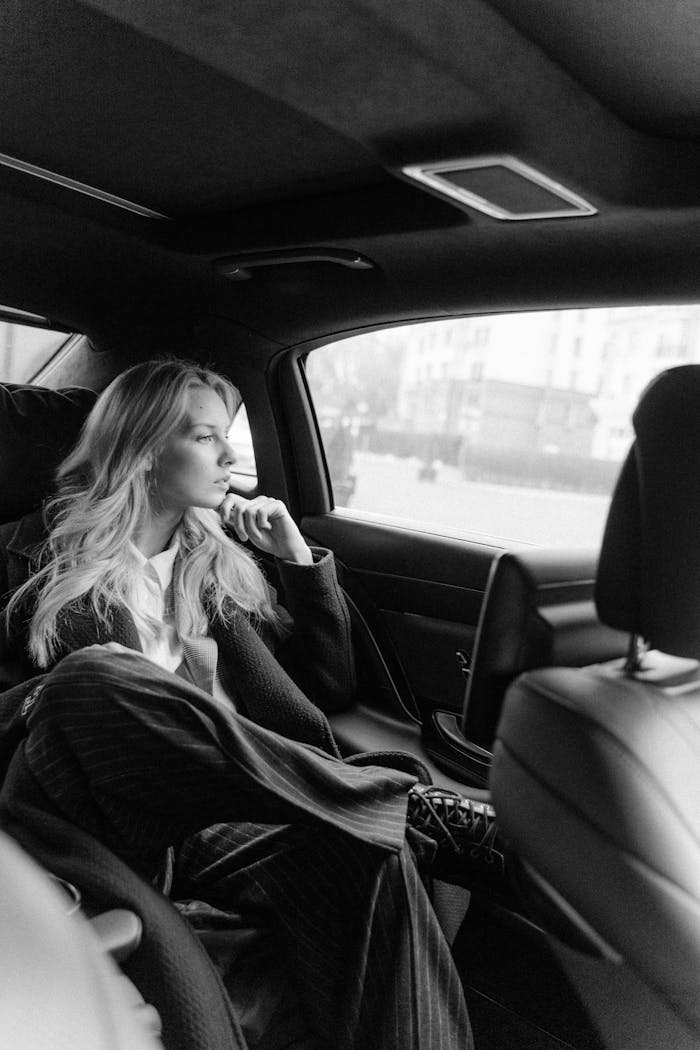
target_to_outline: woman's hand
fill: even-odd
[[[311,552],[285,505],[282,501],[262,495],[250,500],[236,494],[228,493],[219,507],[219,511],[223,524],[233,529],[237,537],[243,542],[250,539],[257,548],[276,557],[302,564],[311,564],[313,560]]]

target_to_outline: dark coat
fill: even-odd
[[[313,744],[336,756],[338,752],[325,713],[339,711],[353,703],[355,682],[348,611],[339,588],[332,553],[315,548],[313,565],[305,566],[283,561],[277,563],[285,604],[294,621],[290,635],[277,645],[269,631],[258,633],[247,618],[239,615],[230,629],[214,618],[209,628],[218,645],[220,670],[240,713],[268,729],[304,743]],[[27,622],[16,616],[8,637],[1,631],[0,659],[6,692],[0,694],[0,737],[14,742],[21,731],[21,708],[29,687],[7,688],[39,673],[32,664],[27,651]],[[10,595],[27,579],[46,533],[40,511],[13,523],[0,526],[0,595]],[[108,630],[88,609],[68,615],[59,626],[61,655],[92,644],[115,641],[130,649],[142,651],[137,630],[128,609],[116,610]]]

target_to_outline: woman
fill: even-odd
[[[227,493],[234,455],[225,437],[240,400],[236,389],[222,377],[176,362],[154,362],[132,368],[112,383],[98,400],[75,448],[60,468],[58,494],[45,510],[51,527],[38,570],[30,574],[31,557],[46,531],[41,512],[0,531],[0,542],[7,551],[7,590],[15,592],[7,613],[11,636],[8,655],[23,660],[25,675],[52,667],[64,654],[93,643],[117,642],[154,658],[159,665],[199,681],[211,674],[219,697],[228,689],[237,694],[237,709],[272,729],[334,751],[327,722],[290,681],[284,681],[283,697],[268,695],[279,668],[269,652],[274,647],[278,662],[303,678],[308,692],[329,711],[346,706],[353,699],[354,679],[347,612],[339,594],[331,558],[326,552],[316,557],[317,567],[303,573],[299,567],[313,565],[312,555],[282,502],[261,497],[249,502]],[[285,612],[274,607],[267,585],[253,558],[222,529],[222,520],[242,541],[251,538],[261,550],[277,555],[296,626],[286,639]],[[33,610],[28,633],[23,608]]]
[[[324,712],[349,703],[354,685],[348,619],[329,552],[309,549],[282,502],[264,497],[248,501],[227,492],[234,456],[227,436],[239,399],[227,379],[192,365],[165,360],[135,366],[116,379],[98,399],[75,448],[60,468],[58,495],[46,508],[49,536],[30,572],[28,555],[36,549],[38,518],[1,531],[10,590],[7,656],[24,660],[25,670],[49,672],[25,701],[29,736],[13,764],[4,809],[12,812],[12,786],[28,775],[56,811],[102,841],[146,878],[157,879],[167,848],[176,847],[173,897],[200,899],[223,911],[235,909],[273,921],[313,1034],[329,1047],[468,1048],[472,1039],[457,975],[404,837],[407,797],[417,776],[379,767],[356,767],[340,762]],[[278,608],[254,560],[221,526],[276,558],[292,620]]]

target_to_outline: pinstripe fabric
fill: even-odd
[[[324,832],[322,840],[313,829],[301,826],[217,825],[184,844],[178,859],[174,892],[186,896],[197,892],[222,909],[233,899],[244,912],[272,914],[310,1023],[328,1046],[343,1048],[440,1048],[461,1050],[472,1045],[455,967],[407,845],[387,857],[365,843],[348,844],[347,836],[335,831]]]
[[[97,647],[70,654],[50,674],[30,713],[25,758],[36,780],[61,814],[99,838],[132,866],[151,878],[167,845],[180,845],[175,885],[179,894],[201,897],[217,906],[262,910],[275,925],[312,1026],[327,1045],[340,1050],[468,1050],[473,1043],[458,976],[405,838],[406,793],[415,776],[378,767],[347,765],[312,746],[294,743],[229,711],[193,685],[148,663],[137,653],[106,654]]]
[[[233,898],[240,909],[272,913],[311,1025],[329,1047],[386,1050],[397,1048],[464,1050],[472,1045],[459,979],[408,845],[404,844],[398,853],[382,856],[368,844],[354,843],[349,849],[347,837],[335,831],[324,833],[322,841],[311,828],[227,824],[216,826],[185,842],[178,859],[174,892],[188,895],[197,892],[222,909]]]

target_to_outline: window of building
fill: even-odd
[[[687,361],[700,363],[700,305],[546,312],[450,320],[403,326],[343,340],[312,351],[306,359],[306,372],[318,419],[337,508],[409,521],[414,525],[448,533],[554,546],[589,545],[600,543],[612,489],[631,441],[630,419],[640,393],[661,367],[657,350],[682,322]],[[427,378],[420,365],[420,345],[428,345],[433,358],[448,363],[439,380]],[[466,348],[475,343],[475,333],[488,344],[475,363]],[[576,343],[580,321],[586,324],[587,340]],[[577,345],[576,371],[569,366]],[[450,354],[442,354],[450,335]]]

